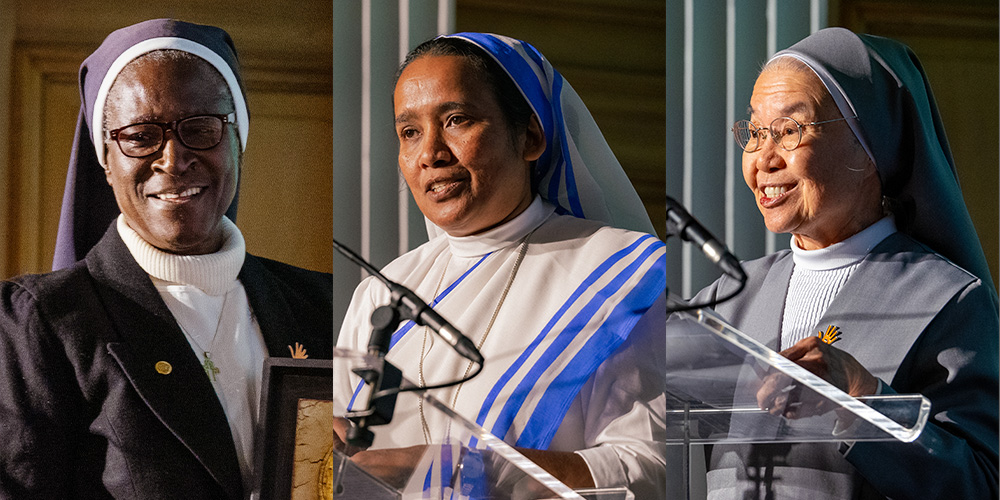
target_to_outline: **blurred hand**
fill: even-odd
[[[370,450],[353,446],[347,443],[347,433],[352,425],[350,421],[340,417],[334,417],[333,447],[351,458],[353,462],[367,472],[385,481],[396,488],[403,488],[412,473],[414,468],[419,462],[427,447],[422,445],[405,448]]]
[[[334,431],[333,436],[333,448],[348,456],[352,456],[363,449],[347,444],[347,433],[352,424],[347,419],[340,417],[335,417],[333,427]]]
[[[362,450],[353,454],[351,460],[365,471],[381,479],[396,488],[403,488],[427,449],[427,445],[418,445],[405,448],[398,448],[374,450]]]

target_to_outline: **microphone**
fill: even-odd
[[[386,279],[388,285],[394,301],[406,308],[404,313],[420,325],[429,327],[462,356],[481,365],[484,359],[473,342],[428,305],[411,290],[404,286]]]
[[[394,307],[399,308],[403,316],[422,326],[426,326],[437,334],[462,356],[480,365],[484,363],[484,358],[472,341],[452,325],[407,287],[390,280],[364,259],[334,239],[333,246],[343,255],[360,266],[386,285],[389,289]]]
[[[742,283],[746,281],[747,277],[738,259],[687,211],[684,206],[668,195],[666,201],[667,223],[667,235],[677,235],[682,239],[698,246],[709,260],[718,267],[726,274]]]

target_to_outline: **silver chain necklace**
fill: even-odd
[[[477,349],[481,349],[490,333],[500,310],[506,298],[525,255],[528,245],[528,241],[534,229],[522,238],[520,243],[517,257],[509,275],[505,286],[487,326],[477,345]],[[427,327],[423,327],[423,339],[419,361],[419,385],[425,385],[424,372],[424,359],[430,350],[425,351],[430,333]],[[418,409],[425,441],[425,444],[431,444],[431,436],[429,426],[423,408],[423,397],[418,400]],[[433,296],[436,297],[444,280],[444,277],[451,259],[450,255],[436,287]],[[465,382],[457,386],[450,406],[453,410],[457,403],[460,392]],[[474,362],[470,361],[462,378],[467,377],[474,366]]]

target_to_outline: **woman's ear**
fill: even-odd
[[[523,160],[530,162],[537,160],[545,150],[546,146],[546,142],[545,135],[539,121],[533,113],[528,124],[525,137],[525,146]]]
[[[109,185],[113,187],[110,168],[107,162],[107,149],[105,149],[105,155],[104,153],[105,159],[104,164],[102,165],[105,175],[106,181]]]

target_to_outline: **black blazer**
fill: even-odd
[[[113,224],[85,259],[69,268],[48,274],[23,276],[0,284],[0,498],[128,498],[241,499],[244,495],[235,449],[224,411],[194,352],[146,273],[135,262]],[[331,276],[248,255],[239,275],[271,356],[290,357],[289,346],[301,342],[311,358],[330,359],[333,345]],[[164,376],[155,367],[159,361],[167,361],[173,369]]]

